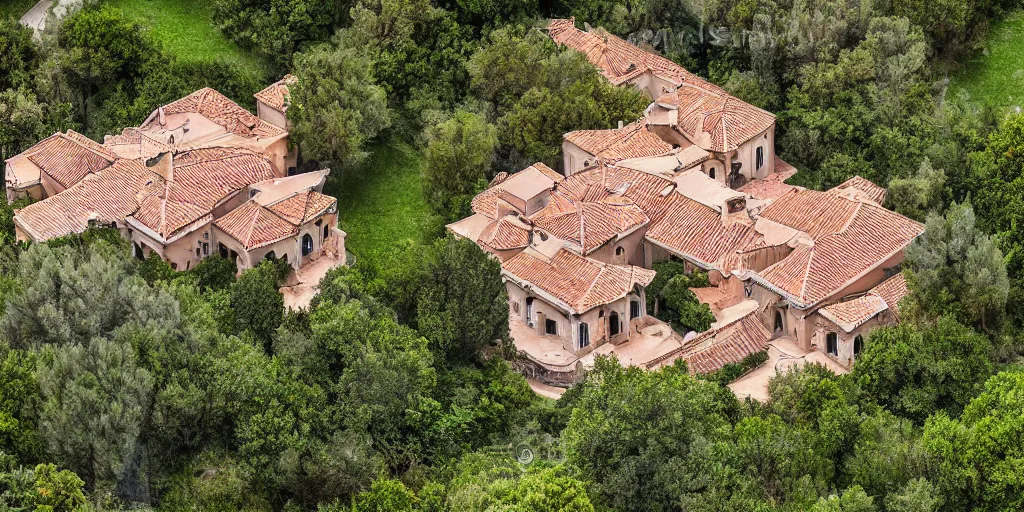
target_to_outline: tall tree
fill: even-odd
[[[448,237],[435,243],[424,266],[424,271],[417,295],[416,328],[429,340],[437,353],[450,360],[471,360],[480,356],[480,350],[492,345],[502,346],[509,342],[507,291],[500,277],[500,265],[472,242],[460,238]]]
[[[954,205],[947,210],[945,217],[933,212],[928,216],[925,232],[906,251],[911,311],[918,309],[930,315],[950,315],[962,323],[986,330],[996,327],[1003,315],[1009,291],[1007,271],[1002,254],[990,237],[977,229],[974,210],[970,204]]]
[[[895,413],[921,423],[933,413],[942,410],[956,417],[981,388],[982,383],[991,375],[993,368],[990,360],[992,348],[988,338],[959,323],[951,317],[943,316],[935,324],[920,326],[908,322],[892,327],[882,327],[871,332],[865,349],[854,366],[853,375],[865,390],[880,403]]]
[[[39,381],[43,399],[40,421],[40,432],[49,451],[57,455],[66,465],[93,485],[99,482],[114,482],[125,476],[134,457],[138,457],[139,439],[143,416],[150,401],[153,383],[151,374],[137,365],[131,346],[117,339],[95,338],[86,346],[75,344],[56,348],[52,360],[41,363],[39,370]]]
[[[294,124],[293,133],[305,158],[317,160],[341,171],[354,167],[365,158],[364,144],[390,125],[391,121],[384,90],[375,83],[373,62],[359,49],[322,45],[295,56],[294,73],[299,79],[292,92],[292,105],[287,113]]]
[[[428,202],[435,211],[447,221],[463,218],[470,212],[469,203],[473,195],[481,189],[488,176],[498,142],[496,128],[480,115],[459,109],[452,118],[428,129],[424,135],[427,142],[423,189]]]
[[[1024,456],[1024,445],[1020,442],[1024,434],[1024,416],[1020,413],[1024,408],[1024,372],[1012,371],[998,373],[985,383],[985,391],[969,403],[960,419],[954,419],[941,412],[929,419],[925,426],[924,439],[926,448],[939,463],[940,471],[936,482],[948,500],[946,506],[951,509],[998,510],[1019,510],[1024,508],[1024,474],[1020,469]]]

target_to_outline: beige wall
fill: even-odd
[[[259,118],[281,128],[288,130],[286,114],[274,108],[270,107],[261,101],[257,100],[257,114]]]
[[[574,174],[586,168],[588,161],[591,165],[596,160],[595,156],[585,151],[569,141],[563,141],[562,147],[563,151],[563,173],[567,176]]]
[[[749,180],[765,178],[774,172],[774,124],[771,128],[739,146],[732,158],[732,161],[743,163],[740,173]],[[759,170],[754,168],[756,161],[756,148],[763,147],[764,157],[764,161],[762,166]]]
[[[289,157],[289,150],[287,142],[287,137],[283,137],[278,140],[270,144],[266,145],[262,151],[264,155],[270,161],[276,176],[281,177],[287,176],[288,166],[286,161]]]
[[[629,265],[644,266],[645,262],[644,246],[647,227],[645,226],[631,233],[622,239],[610,241],[586,256],[603,262],[619,265]],[[622,248],[622,254],[617,254],[619,248]]]
[[[183,271],[191,269],[203,259],[211,254],[216,254],[215,235],[212,228],[212,224],[207,224],[192,232],[165,245],[161,242],[138,230],[132,230],[129,238],[132,243],[140,245],[143,249],[143,254],[147,257],[152,252],[156,252],[175,269]],[[208,244],[208,253],[204,254],[203,247],[204,243]],[[199,254],[195,254],[198,248]]]
[[[848,333],[831,321],[819,314],[813,316],[813,328],[811,344],[841,365],[847,368],[851,367],[855,361],[854,348],[854,341],[857,336],[861,336],[866,348],[869,333],[879,326],[893,325],[898,322],[890,310],[886,310]],[[837,333],[837,355],[833,356],[827,352],[827,337],[828,333]]]
[[[581,356],[610,341],[617,344],[627,341],[634,332],[629,314],[631,301],[636,300],[640,306],[640,318],[646,317],[646,308],[645,299],[642,294],[630,294],[623,298],[606,305],[591,309],[578,316],[571,315],[541,297],[522,289],[513,281],[506,281],[506,287],[509,297],[510,316],[518,318],[526,324],[532,326],[538,334],[545,334],[545,321],[549,319],[556,321],[557,336],[561,341],[564,349]],[[586,323],[588,327],[590,344],[582,349],[578,347],[580,323]],[[614,311],[620,325],[618,334],[614,338],[609,337]],[[528,297],[533,299],[532,318],[528,318],[526,304]]]
[[[675,84],[660,78],[649,71],[634,79],[631,84],[643,93],[648,99],[655,100],[662,95],[668,92],[675,90]]]

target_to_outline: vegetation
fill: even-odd
[[[169,53],[182,61],[205,63],[222,61],[246,67],[260,69],[264,66],[263,62],[238,46],[213,25],[212,21],[214,3],[200,0],[105,0],[106,3],[124,12],[127,17],[135,20],[148,29],[154,39],[158,43]]]
[[[1021,508],[1023,314],[1012,306],[1024,297],[1024,187],[1024,116],[983,107],[933,85],[1015,1],[791,2],[787,0],[489,2],[405,0],[216,0],[206,4],[112,0],[77,11],[36,39],[9,19],[0,24],[0,145],[6,158],[53,131],[74,128],[96,138],[138,123],[158,106],[209,84],[251,109],[252,94],[287,71],[299,77],[288,109],[305,168],[321,162],[333,168],[326,191],[337,196],[355,266],[330,271],[307,312],[283,311],[278,263],[267,262],[236,279],[232,264],[215,256],[188,272],[175,272],[159,259],[137,261],[116,232],[98,229],[36,245],[14,244],[10,205],[0,215],[0,510],[511,510],[796,510],[835,511],[1015,510]],[[637,119],[648,101],[631,89],[612,87],[579,54],[559,48],[535,29],[545,16],[571,16],[643,42],[741,97],[778,114],[778,148],[804,185],[825,188],[858,174],[892,188],[892,207],[927,223],[903,265],[912,294],[899,307],[901,325],[873,331],[851,375],[838,376],[815,364],[773,378],[766,403],[739,402],[724,384],[765,359],[762,352],[710,375],[692,376],[683,363],[653,372],[598,357],[594,370],[556,402],[540,400],[513,367],[499,265],[467,241],[444,236],[442,224],[467,213],[468,199],[496,174],[540,161],[557,168],[562,133]],[[668,261],[648,288],[649,309],[682,330],[704,331],[715,318],[689,289],[709,285],[707,275]],[[725,46],[702,27],[726,26],[746,36]],[[537,456],[531,465],[517,463],[513,449],[522,442]],[[253,70],[246,51],[271,68]]]
[[[1024,61],[1021,56],[1024,45],[1024,12],[1018,11],[1012,13],[992,24],[989,35],[984,42],[984,49],[975,53],[953,76],[948,95],[956,95],[966,91],[972,100],[1004,108],[1014,108],[1024,104],[1024,99],[1019,90],[1020,79],[1024,72]]]

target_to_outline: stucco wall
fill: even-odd
[[[585,151],[569,141],[563,141],[562,147],[563,151],[563,173],[567,176],[577,173],[587,167],[586,162],[592,163],[596,160],[595,156]]]
[[[257,114],[259,118],[283,129],[288,130],[286,114],[274,108],[270,107],[261,101],[257,100]]]
[[[854,348],[854,341],[857,336],[861,336],[864,342],[864,346],[866,349],[869,332],[880,326],[897,324],[896,317],[887,310],[848,333],[831,321],[817,313],[813,317],[813,330],[811,344],[846,368],[850,368],[855,361]],[[837,355],[833,356],[827,352],[827,334],[832,332],[837,333]]]
[[[647,228],[643,227],[626,236],[620,240],[611,240],[587,256],[603,262],[620,265],[632,265],[643,266],[645,262],[644,247],[644,238]],[[623,254],[616,256],[616,249],[623,248]]]

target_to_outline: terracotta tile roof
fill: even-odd
[[[760,279],[784,294],[801,307],[809,307],[833,295],[859,276],[876,267],[911,243],[924,229],[923,225],[870,202],[853,200],[833,194],[806,190],[790,192],[776,200],[761,213],[762,217],[787,225],[809,234],[814,240],[812,245],[800,245],[787,257],[759,273]]]
[[[580,314],[598,306],[613,302],[632,292],[636,286],[646,286],[654,279],[655,271],[633,266],[611,265],[581,256],[562,248],[549,260],[531,250],[523,251],[502,263],[503,273],[518,281],[524,281],[550,295],[571,309],[571,313]]]
[[[883,311],[890,310],[898,318],[898,303],[908,292],[903,274],[896,274],[878,285],[863,295],[854,299],[830,305],[819,310],[820,314],[842,328],[849,333]]]
[[[689,369],[692,373],[708,373],[718,370],[727,364],[740,362],[748,355],[765,350],[772,335],[757,316],[757,312],[753,311],[732,323],[712,331],[691,342],[692,348],[681,357],[687,361]],[[697,342],[695,347],[692,342]]]
[[[853,190],[859,192],[865,198],[879,204],[883,204],[888,195],[888,190],[866,179],[859,176],[855,176],[830,190],[830,192],[841,193],[845,191]]]
[[[313,190],[305,190],[290,196],[269,206],[272,211],[293,224],[300,225],[309,221],[336,205],[337,201],[334,197],[328,196]]]
[[[19,155],[25,157],[62,186],[69,187],[79,181],[87,175],[110,166],[118,157],[103,146],[72,130],[68,130],[67,134],[57,133],[41,141]]]
[[[211,120],[224,128],[229,132],[246,137],[271,137],[286,134],[284,130],[257,117],[212,88],[204,88],[160,108],[165,115],[181,113],[197,113]],[[159,115],[149,123],[159,122]]]
[[[594,202],[604,200],[610,196],[620,196],[628,199],[648,216],[652,224],[656,223],[665,215],[670,190],[674,187],[674,183],[668,178],[629,168],[602,163],[596,166],[581,171],[570,176],[557,185],[557,193],[574,200],[584,202]]]
[[[775,122],[774,115],[722,92],[714,91],[702,86],[683,84],[675,91],[659,97],[649,110],[647,116],[648,124],[664,124],[678,131],[694,144],[708,151],[721,152],[731,151],[769,129]]]
[[[522,188],[543,189],[548,189],[554,184],[563,180],[563,176],[542,163],[538,162],[514,174],[502,176],[497,176],[488,189],[474,197],[471,203],[472,211],[484,215],[493,220],[498,218],[497,206],[499,198],[509,190],[514,190]],[[518,212],[525,215],[525,210]]]
[[[740,250],[745,250],[764,245],[763,237],[749,224],[737,222],[723,222],[722,215],[717,211],[677,193],[673,193],[665,216],[646,233],[646,238],[659,245],[703,263],[705,268],[715,268],[725,271],[730,271],[724,259]]]
[[[476,242],[485,248],[501,251],[526,248],[529,244],[530,234],[530,228],[513,215],[507,215],[496,221],[490,222],[479,235]]]
[[[785,181],[797,173],[796,169],[784,162],[776,156],[775,161],[775,172],[764,179],[758,179],[752,180],[742,186],[737,190],[748,194],[757,199],[774,199],[782,196],[791,191],[799,188],[785,183]]]
[[[894,275],[873,288],[870,292],[871,293],[880,297],[885,301],[889,309],[898,317],[898,304],[909,292],[905,278],[903,274],[899,273]]]
[[[641,119],[620,129],[598,130],[582,130],[565,133],[564,139],[590,154],[597,156],[610,162],[614,162],[623,159],[647,157],[661,155],[672,150],[672,146],[647,129],[645,122]]]
[[[590,253],[621,234],[625,234],[647,223],[649,219],[645,213],[628,198],[620,195],[607,194],[593,202],[571,197],[563,193],[555,193],[548,204],[529,218],[534,225],[563,240],[570,241],[581,247],[584,254]]]
[[[282,79],[255,94],[256,99],[273,108],[283,112],[287,109],[286,104],[289,103],[289,85],[293,85],[297,81],[297,77],[287,73]]]
[[[214,221],[214,225],[240,242],[248,250],[255,249],[298,234],[298,228],[293,224],[252,200],[250,200],[237,208]]]
[[[147,191],[159,177],[152,173],[138,160],[119,160],[109,167],[89,175],[64,191],[41,201],[29,205],[16,212],[15,219],[28,233],[34,241],[42,241],[72,233],[83,232],[91,219],[106,223],[114,221],[121,223],[125,217],[138,208],[138,197]]]
[[[274,174],[269,162],[264,157],[246,150],[226,148],[206,148],[190,150],[173,156],[173,168],[159,190],[143,199],[138,210],[132,217],[165,239],[170,239],[179,231],[195,223],[211,220],[210,215],[215,204],[233,192],[253,183],[273,178]]]
[[[854,216],[863,203],[836,195],[812,190],[793,190],[776,199],[761,212],[760,216],[806,233],[813,237],[839,232]]]
[[[722,90],[705,81],[674,62],[653,52],[646,51],[600,28],[589,31],[581,31],[575,27],[575,19],[551,19],[546,29],[549,35],[556,43],[580,52],[611,82],[616,85],[630,82],[649,71],[653,74],[675,85],[685,82],[699,83],[715,90]]]

